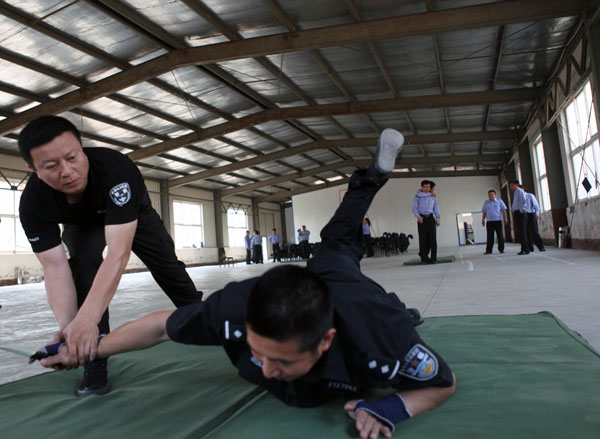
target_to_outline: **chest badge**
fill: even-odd
[[[129,184],[126,182],[117,185],[110,189],[109,193],[110,197],[114,204],[121,206],[125,205],[126,203],[130,201],[131,197],[131,190]]]

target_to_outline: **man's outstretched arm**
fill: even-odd
[[[164,341],[169,340],[166,330],[166,322],[174,310],[155,312],[139,319],[125,324],[121,326],[114,331],[102,338],[98,346],[97,357],[104,358],[120,353],[144,349],[154,346]],[[67,369],[78,366],[77,362],[72,361],[69,352],[68,346],[64,345],[60,350],[59,354],[42,360],[41,363],[44,367],[67,368]]]
[[[394,424],[408,418],[428,411],[440,405],[453,394],[456,386],[456,378],[453,373],[454,384],[449,387],[430,387],[422,389],[401,391],[397,393],[398,397],[393,394],[373,404],[366,404],[364,409],[356,411],[358,401],[354,400],[347,402],[344,408],[350,417],[355,419],[355,426],[360,435],[361,439],[376,439],[381,435],[385,437],[391,437],[394,429]]]

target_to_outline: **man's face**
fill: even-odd
[[[302,226],[302,231],[306,231],[306,226]]]
[[[421,186],[421,190],[425,193],[429,193],[431,189],[430,186],[430,184],[425,184]]]
[[[494,201],[496,197],[496,194],[493,192],[488,192],[488,197],[490,201]]]
[[[88,180],[89,163],[80,143],[72,133],[67,131],[59,135],[49,142],[31,150],[31,156],[33,164],[29,168],[33,170],[42,181],[54,189],[64,193],[69,201],[78,201],[86,188]]]
[[[516,184],[512,183],[511,184],[510,182],[509,187],[511,191],[515,191],[516,190],[518,186]]]
[[[295,380],[307,374],[331,345],[335,332],[333,328],[329,330],[315,351],[310,351],[299,352],[297,340],[279,341],[256,334],[247,326],[247,335],[246,340],[250,348],[253,357],[262,363],[262,371],[265,378],[274,379],[290,382]]]

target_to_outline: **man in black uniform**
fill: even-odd
[[[316,256],[303,268],[296,266],[280,266],[259,277],[229,284],[203,302],[170,311],[157,312],[120,327],[100,341],[98,355],[104,356],[152,346],[165,340],[197,345],[221,345],[243,378],[262,387],[287,404],[302,407],[313,407],[339,396],[351,398],[344,407],[353,419],[362,439],[375,438],[381,434],[390,437],[396,423],[433,408],[445,401],[454,392],[454,376],[442,358],[423,342],[414,329],[415,319],[395,294],[387,294],[382,287],[361,273],[359,263],[363,253],[362,220],[376,193],[387,180],[403,143],[402,135],[393,130],[383,130],[374,163],[369,169],[356,171],[350,180],[347,194],[333,217],[321,232],[322,243]],[[376,402],[357,400],[362,392],[370,387],[392,388],[398,391]],[[41,361],[47,368],[56,365],[72,367],[66,346],[57,355]]]
[[[87,355],[94,358],[99,334],[109,333],[108,306],[116,290],[132,250],[148,267],[154,278],[177,307],[201,300],[202,293],[197,291],[182,262],[177,260],[173,242],[156,211],[152,208],[148,193],[138,168],[123,154],[107,148],[82,148],[79,131],[66,119],[55,116],[43,116],[31,122],[21,131],[18,141],[22,156],[33,173],[26,186],[20,201],[20,218],[27,237],[43,268],[48,300],[59,324],[59,331],[55,334],[54,342],[64,341],[68,343],[73,360],[83,364]],[[108,391],[106,360],[86,363],[83,382],[76,395],[104,394]],[[66,244],[69,253],[68,261],[60,239]],[[102,254],[106,246],[108,250],[104,261]],[[64,225],[62,237],[58,224]]]

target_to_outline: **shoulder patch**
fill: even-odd
[[[125,205],[126,203],[130,201],[131,197],[131,190],[129,184],[126,182],[115,185],[109,192],[110,197],[114,204],[121,206]]]
[[[436,375],[438,371],[438,365],[437,358],[426,348],[420,344],[415,344],[405,357],[402,362],[400,369],[398,373],[407,377],[420,381],[425,381],[430,379]]]

